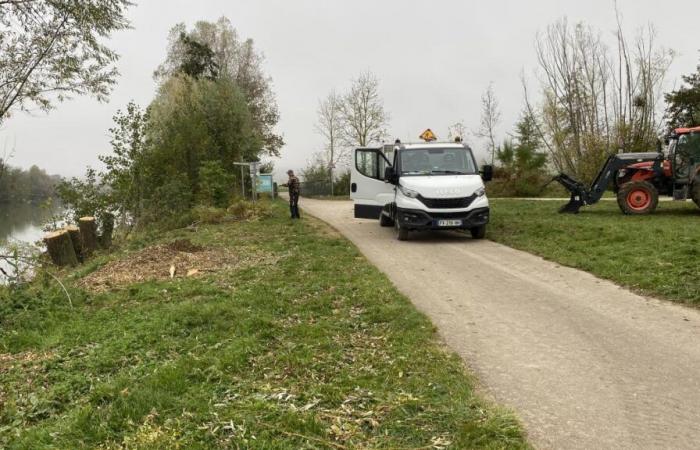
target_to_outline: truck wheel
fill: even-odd
[[[631,215],[636,215],[649,214],[655,211],[658,204],[658,192],[654,185],[646,181],[632,181],[621,185],[617,195],[617,201],[620,208],[623,213]]]
[[[394,220],[382,213],[381,215],[380,213],[380,218],[379,222],[381,227],[390,227],[394,225]]]
[[[482,226],[475,227],[470,229],[471,235],[473,239],[483,239],[485,238],[486,230],[486,225],[482,225]]]
[[[408,240],[408,234],[409,234],[408,230],[400,226],[400,225],[397,219],[394,226],[395,230],[395,233],[398,241],[404,241]]]

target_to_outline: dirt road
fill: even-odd
[[[301,200],[303,210],[331,224],[351,240],[437,326],[442,337],[465,360],[479,378],[485,391],[520,414],[533,444],[539,448],[700,448],[700,311],[642,297],[595,277],[489,241],[475,241],[457,232],[417,235],[407,242],[395,241],[392,229],[380,228],[376,221],[352,219],[352,202]]]

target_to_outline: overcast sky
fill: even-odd
[[[243,37],[252,37],[266,58],[265,70],[272,77],[281,115],[278,130],[287,142],[275,167],[278,174],[289,168],[300,169],[323,144],[314,131],[318,99],[334,89],[342,92],[361,71],[371,70],[379,77],[385,106],[391,115],[390,136],[412,141],[428,126],[445,138],[448,125],[461,119],[471,131],[478,128],[481,94],[492,81],[503,112],[500,134],[510,131],[522,107],[521,71],[527,73],[533,90],[537,82],[532,75],[536,65],[533,41],[537,32],[565,15],[571,22],[585,21],[611,38],[615,25],[613,0],[493,0],[489,1],[329,0],[137,0],[129,15],[134,29],[114,34],[110,45],[122,55],[118,65],[121,75],[110,102],[103,105],[90,98],[80,98],[60,105],[48,115],[18,113],[0,127],[0,155],[3,147],[15,147],[15,156],[10,164],[27,167],[34,163],[54,174],[81,175],[86,165],[99,166],[97,155],[110,152],[108,132],[113,114],[131,99],[144,106],[152,100],[156,88],[151,73],[164,60],[168,30],[175,24],[228,17]],[[657,29],[659,42],[678,53],[668,77],[669,88],[678,83],[680,75],[694,71],[698,61],[697,3],[692,1],[618,0],[625,28],[631,38],[637,28],[652,22]],[[472,144],[479,150],[484,145],[472,139]]]

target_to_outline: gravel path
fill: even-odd
[[[349,238],[420,310],[429,316],[448,345],[462,356],[480,380],[484,390],[497,401],[514,409],[523,421],[532,442],[537,448],[700,448],[700,311],[665,302],[641,297],[607,281],[489,241],[475,241],[457,232],[412,235],[410,242],[395,241],[392,229],[381,228],[376,221],[353,219],[351,202],[302,199],[302,210],[324,220]]]

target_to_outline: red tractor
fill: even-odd
[[[565,174],[560,174],[553,178],[571,192],[571,201],[559,210],[563,213],[578,213],[582,206],[591,205],[598,202],[612,181],[620,209],[626,214],[650,214],[657,208],[659,195],[672,196],[674,200],[684,200],[691,198],[700,208],[700,127],[692,128],[677,128],[670,136],[666,155],[662,152],[660,146],[658,152],[642,153],[621,153],[610,156],[590,187],[589,187]]]

